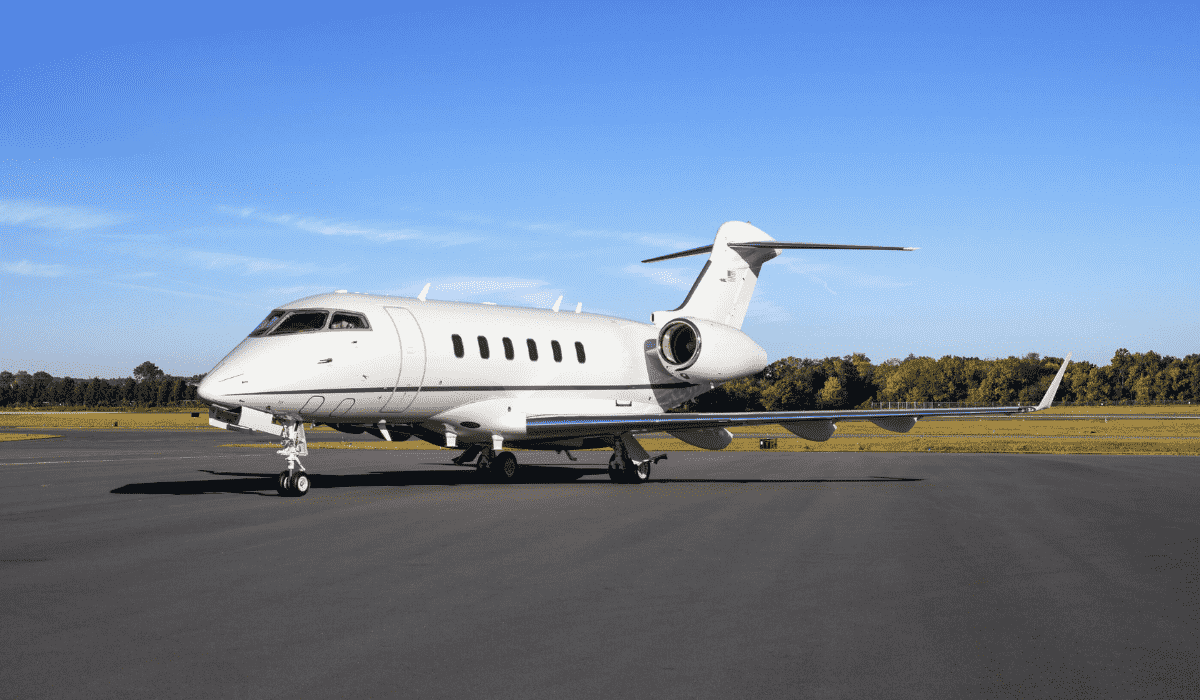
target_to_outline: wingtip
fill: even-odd
[[[1034,410],[1037,411],[1045,410],[1051,406],[1068,365],[1069,365],[1074,352],[1070,352],[1064,359],[1054,379],[1048,389],[1041,402]]]

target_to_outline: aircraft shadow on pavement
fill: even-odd
[[[276,473],[248,472],[221,472],[201,469],[204,473],[226,478],[152,482],[128,484],[111,490],[112,494],[194,495],[224,493],[231,493],[276,497]],[[311,473],[311,490],[389,486],[474,485],[491,483],[471,469],[410,470],[346,475]],[[916,482],[924,479],[904,477],[870,477],[857,479],[819,478],[798,479],[710,478],[683,478],[651,479],[651,483],[877,483]],[[607,469],[599,468],[539,466],[525,468],[521,484],[548,484],[573,482],[584,477],[605,474]],[[606,479],[581,483],[600,485],[611,483]]]

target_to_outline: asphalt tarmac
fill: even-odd
[[[845,453],[673,453],[642,486],[612,484],[600,471],[608,454],[544,455],[531,483],[494,486],[449,463],[450,451],[314,451],[306,460],[314,485],[306,498],[278,497],[272,483],[283,461],[267,449],[221,447],[247,438],[224,432],[56,431],[60,439],[0,444],[0,697],[453,698],[795,697],[946,698],[979,697],[1200,698],[1200,460],[1194,457],[1048,456]]]

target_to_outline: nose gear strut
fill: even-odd
[[[282,448],[276,453],[285,457],[287,462],[287,469],[279,474],[277,481],[277,490],[281,495],[294,496],[304,496],[311,486],[309,477],[299,458],[308,455],[307,444],[303,422],[295,421],[287,421],[284,426]]]

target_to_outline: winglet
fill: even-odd
[[[1046,409],[1050,407],[1055,397],[1061,381],[1070,362],[1073,353],[1068,353],[1055,377],[1039,405],[1032,410],[1037,411]]]

